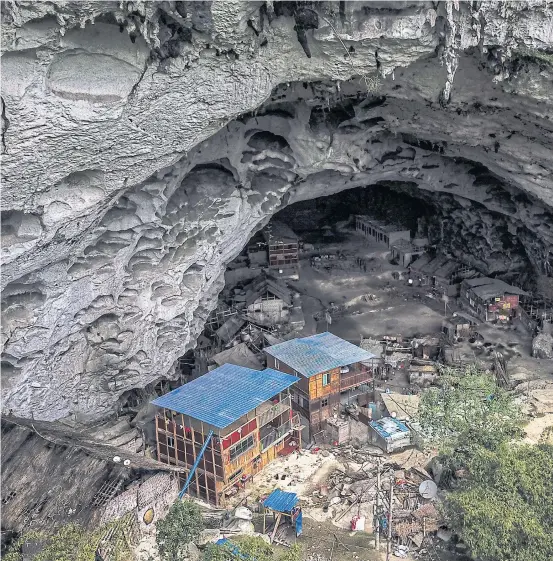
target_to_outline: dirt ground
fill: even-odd
[[[389,249],[383,244],[368,240],[354,233],[350,233],[349,239],[342,243],[332,245],[333,250],[338,249],[348,257],[345,261],[329,261],[325,263],[347,268],[329,270],[312,268],[308,258],[301,261],[300,281],[291,281],[291,286],[302,294],[302,303],[306,324],[301,334],[305,336],[326,330],[327,326],[325,321],[315,322],[313,315],[327,307],[332,303],[337,305],[346,304],[349,309],[344,317],[333,321],[329,327],[330,331],[338,336],[351,341],[359,341],[361,335],[368,336],[394,335],[401,334],[407,336],[422,335],[440,332],[443,315],[415,297],[416,293],[425,294],[424,290],[410,288],[405,281],[393,280],[392,272],[404,270],[388,261]],[[362,270],[356,263],[357,256],[366,260],[367,271]],[[369,293],[375,297],[374,301],[362,302],[360,297]]]

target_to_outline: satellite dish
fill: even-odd
[[[131,462],[129,459],[125,459],[123,463],[124,466],[129,466]]]
[[[396,412],[392,412],[391,415],[392,418],[396,418],[397,417],[397,413]]]
[[[421,483],[419,487],[419,493],[423,498],[430,499],[434,498],[437,494],[437,486],[435,482],[431,480],[426,480]]]
[[[119,456],[115,456],[114,455],[113,460],[115,463],[119,463],[121,462],[121,458]]]

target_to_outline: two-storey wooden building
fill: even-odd
[[[292,229],[282,222],[272,220],[266,227],[263,232],[268,248],[269,269],[278,271],[278,276],[284,278],[296,278],[299,274],[299,239]]]
[[[467,309],[472,312],[482,320],[486,322],[498,320],[505,321],[510,321],[514,316],[519,305],[519,295],[527,296],[528,293],[499,279],[495,279],[487,277],[481,277],[477,278],[464,280],[461,284],[460,303]]]
[[[330,333],[326,332],[312,336],[295,339],[265,348],[268,367],[300,377],[298,383],[292,387],[292,399],[294,408],[309,420],[311,434],[315,434],[324,428],[327,419],[334,413],[339,411],[341,393],[370,381],[373,377],[372,371],[375,355]]]
[[[296,377],[271,369],[259,371],[244,367],[226,364],[152,401],[160,409],[155,418],[158,459],[162,462],[185,467],[190,471],[199,457],[199,463],[190,483],[188,491],[216,505],[225,505],[225,497],[237,486],[244,486],[248,480],[270,462],[299,428],[299,416],[293,416],[289,388],[299,381]],[[202,456],[201,450],[211,430],[213,435]]]

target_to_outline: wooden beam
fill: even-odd
[[[279,512],[277,518],[276,516],[275,525],[272,534],[270,538],[270,543],[273,543],[276,532],[280,523],[281,517],[282,517],[282,513]]]
[[[157,454],[157,460],[161,462],[160,454],[159,433],[159,418],[157,414],[155,416],[156,442]]]
[[[179,466],[178,453],[178,444],[176,428],[176,422],[175,420],[176,416],[174,416],[172,421],[173,425],[174,442],[175,452],[175,465]]]
[[[194,458],[194,462],[195,464],[197,457],[195,444],[194,429],[191,423],[191,434],[193,453]],[[197,473],[194,477],[196,485],[197,495],[199,497],[200,497],[199,484],[199,479],[197,475]]]
[[[204,476],[204,480],[206,491],[206,499],[209,504],[210,500],[209,488],[208,479],[206,471],[205,452],[201,459],[203,463]],[[204,429],[203,420],[201,423],[202,443],[202,445],[205,441],[205,433]]]

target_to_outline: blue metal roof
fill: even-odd
[[[398,433],[406,433],[410,432],[408,427],[400,421],[395,418],[390,417],[386,417],[376,421],[372,421],[368,424],[383,438],[387,439]]]
[[[285,492],[279,489],[275,489],[263,502],[264,507],[265,507],[278,512],[290,512],[297,504],[300,501],[295,493]]]
[[[226,364],[152,401],[154,405],[166,408],[189,416],[221,429],[226,427],[274,396],[297,382],[299,378],[270,369],[259,371],[244,367]]]
[[[266,348],[265,352],[307,377],[335,368],[373,359],[375,355],[328,332],[312,336],[288,341]]]

